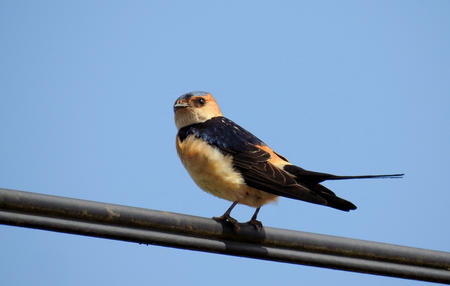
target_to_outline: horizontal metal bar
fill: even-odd
[[[239,233],[226,224],[223,225],[211,219],[144,209],[26,192],[0,189],[0,223],[12,225],[106,238],[148,244],[152,244],[203,251],[315,266],[434,282],[450,283],[450,253],[352,239],[265,227],[262,231],[256,231],[253,227],[242,224]]]

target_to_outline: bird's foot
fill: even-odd
[[[258,230],[256,231],[261,231],[263,228],[262,222],[258,220],[254,219],[252,219],[246,223],[249,224],[253,226]]]
[[[223,215],[219,217],[213,217],[214,220],[221,223],[230,223],[237,232],[240,231],[240,227],[239,222],[235,219],[233,218],[229,215],[223,214],[225,215]]]

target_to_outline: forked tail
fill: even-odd
[[[300,181],[307,181],[313,183],[318,183],[322,182],[326,180],[334,180],[355,179],[359,179],[380,178],[402,178],[404,174],[396,174],[374,175],[369,175],[347,176],[342,176],[325,173],[317,172],[306,170],[297,166],[293,165],[285,165],[284,170],[292,174],[297,177]]]
[[[353,179],[360,179],[379,178],[401,178],[405,175],[403,174],[389,174],[387,175],[367,175],[349,176],[343,176],[331,175],[325,180],[334,180]]]

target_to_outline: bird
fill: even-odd
[[[176,137],[176,147],[179,158],[195,183],[203,190],[218,197],[232,202],[231,206],[227,209],[223,215],[212,219],[222,223],[231,223],[236,230],[240,229],[239,222],[230,215],[232,210],[238,203],[257,208],[248,223],[261,231],[263,225],[257,218],[260,208],[267,203],[275,202],[280,196],[325,206],[347,212],[357,208],[353,203],[337,196],[334,192],[321,184],[323,181],[334,180],[376,178],[400,178],[405,174],[374,175],[342,176],[306,170],[289,162],[287,158],[276,152],[254,135],[228,118],[224,117],[215,99],[210,92],[197,91],[187,93],[177,98],[173,106],[175,123],[178,130]]]

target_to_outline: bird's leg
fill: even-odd
[[[213,219],[219,222],[228,222],[232,224],[234,228],[238,231],[240,230],[240,227],[238,221],[230,216],[230,214],[232,210],[238,203],[238,201],[236,201],[232,203],[232,204],[222,216],[218,217],[213,217]]]
[[[253,225],[258,231],[261,231],[263,227],[262,223],[256,219],[258,214],[261,207],[258,207],[252,217],[251,220],[246,223]]]

